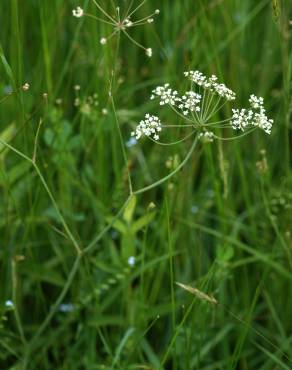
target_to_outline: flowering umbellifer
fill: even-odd
[[[224,137],[218,137],[212,129],[217,128],[232,128],[236,130],[244,131],[244,135],[250,132],[252,129],[258,127],[270,135],[273,122],[273,120],[267,117],[263,98],[251,95],[249,99],[250,106],[249,109],[243,108],[242,109],[232,108],[232,117],[225,119],[214,121],[213,120],[216,115],[222,108],[227,103],[233,102],[236,98],[236,94],[223,83],[218,83],[218,78],[214,75],[208,77],[199,71],[188,71],[183,74],[191,81],[191,89],[181,94],[176,90],[172,89],[168,83],[153,89],[150,100],[158,99],[161,106],[167,106],[171,108],[178,117],[182,118],[182,124],[168,125],[162,124],[158,117],[146,114],[145,119],[141,121],[131,135],[139,139],[144,135],[153,140],[158,141],[160,133],[164,128],[171,128],[176,127],[192,129],[191,133],[175,143],[181,142],[189,137],[198,133],[198,138],[205,142],[211,142],[215,139],[229,140],[237,137],[226,138]]]

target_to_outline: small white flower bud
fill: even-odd
[[[72,10],[72,12],[73,16],[79,18],[83,16],[84,14],[84,12],[82,8],[78,6],[77,8]]]
[[[146,56],[150,57],[148,58],[152,57],[152,48],[147,48],[145,52]]]
[[[23,91],[25,91],[29,90],[30,86],[28,83],[25,83],[22,87]]]

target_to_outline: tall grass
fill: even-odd
[[[111,29],[92,19],[72,17],[72,9],[79,5],[91,13],[99,15],[93,1],[37,0],[5,0],[0,2],[0,99],[4,98],[0,105],[0,298],[0,369],[205,369],[292,369],[291,270],[292,179],[290,158],[291,122],[291,75],[292,67],[291,38],[292,4],[281,0],[147,1],[136,13],[141,18],[159,8],[160,12],[154,23],[133,29],[130,33],[138,42],[153,49],[152,59],[121,33],[104,46],[98,41]],[[174,116],[148,99],[153,86],[169,81],[183,89],[181,78],[184,71],[197,68],[208,74],[214,73],[236,92],[244,106],[251,91],[266,98],[269,114],[275,121],[271,136],[257,131],[239,140],[206,144],[197,143],[188,161],[183,162],[193,140],[169,147],[158,146],[147,140],[131,146],[130,133],[147,111],[173,122]],[[112,13],[117,5],[122,8],[131,1],[99,1],[103,8]],[[19,90],[6,98],[7,92],[16,90],[26,82],[30,84],[29,91]],[[130,256],[136,257],[134,265],[127,263]]]

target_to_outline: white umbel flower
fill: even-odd
[[[84,11],[79,5],[77,8],[72,10],[72,12],[73,16],[79,18],[83,16],[84,15]]]
[[[131,136],[136,136],[134,137],[138,140],[144,135],[148,137],[152,137],[155,140],[159,140],[159,133],[162,129],[162,127],[160,119],[156,116],[148,114],[146,114],[144,120],[141,120],[137,127],[136,126],[136,130],[131,133]]]
[[[262,97],[258,97],[253,94],[251,96],[250,94],[249,102],[252,108],[256,109],[260,109],[263,108],[264,101]]]
[[[230,122],[233,129],[238,129],[243,131],[245,130],[247,126],[251,125],[253,118],[253,112],[252,110],[248,110],[244,108],[240,110],[238,109],[232,109],[232,113],[233,113],[231,122]]]
[[[214,83],[212,86],[213,89],[219,96],[224,98],[230,101],[231,100],[235,100],[236,96],[234,92],[230,89],[226,87],[227,86],[221,83],[221,84]]]
[[[200,104],[202,96],[199,94],[192,91],[188,91],[181,97],[180,102],[180,103],[178,106],[182,111],[185,116],[191,112],[199,112],[200,110]]]
[[[219,96],[228,100],[233,100],[236,98],[236,94],[225,85],[225,84],[217,82],[218,78],[214,75],[212,75],[209,78],[205,76],[202,72],[198,71],[190,71],[184,73],[185,77],[187,77],[193,82],[204,89],[208,90],[214,93],[217,93]]]
[[[249,104],[250,102],[251,109],[248,110],[244,108],[240,110],[238,109],[233,109],[232,111],[233,115],[230,123],[233,129],[239,129],[243,131],[248,127],[253,126],[258,127],[264,130],[267,134],[271,133],[272,126],[273,124],[273,120],[268,118],[266,114],[266,111],[264,107],[264,100],[262,97],[258,97],[252,94],[249,99]]]
[[[162,86],[159,86],[155,88],[152,92],[150,99],[154,99],[155,97],[159,97],[160,99],[160,105],[164,105],[168,104],[172,105],[176,105],[176,103],[181,101],[181,100],[178,96],[178,92],[175,90],[173,90],[170,88],[168,83],[167,83]]]

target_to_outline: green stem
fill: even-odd
[[[136,195],[139,194],[140,194],[152,189],[157,186],[163,183],[169,179],[179,171],[180,171],[180,169],[184,167],[184,166],[187,162],[191,156],[196,146],[197,142],[197,136],[183,161],[180,164],[177,168],[170,173],[164,177],[157,181],[152,184],[137,190],[132,193]]]

